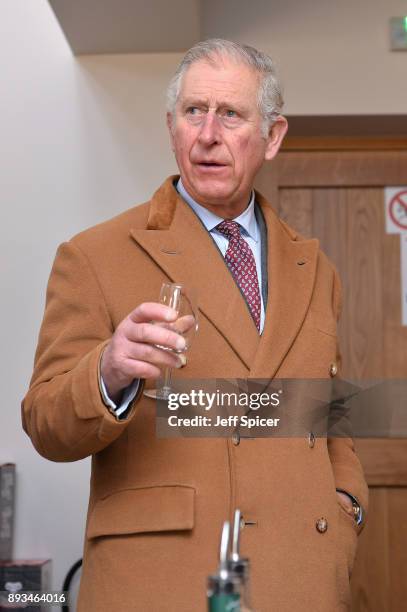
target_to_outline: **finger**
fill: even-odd
[[[178,318],[176,321],[171,324],[171,329],[181,334],[187,333],[189,331],[195,326],[196,322],[195,317],[189,314]]]
[[[128,359],[148,363],[163,368],[167,367],[174,368],[182,367],[183,363],[178,354],[162,350],[152,345],[146,344],[135,343],[130,346],[130,350],[126,357]]]
[[[176,310],[162,304],[154,302],[147,302],[141,304],[134,309],[128,316],[129,319],[136,323],[140,323],[152,321],[173,321],[178,317]]]
[[[158,378],[162,376],[162,373],[159,367],[150,363],[141,361],[131,361],[131,365],[129,367],[131,378],[134,379],[136,378],[141,379]]]
[[[167,347],[174,350],[180,351],[185,350],[186,344],[185,340],[181,335],[170,329],[164,324],[141,323],[137,324],[131,322],[124,330],[125,339],[133,343],[138,343],[150,345],[158,345]]]

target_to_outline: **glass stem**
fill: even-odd
[[[164,373],[164,377],[162,390],[162,394],[165,399],[167,399],[169,394],[171,390],[172,368],[166,367]]]

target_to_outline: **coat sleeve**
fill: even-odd
[[[330,459],[332,466],[336,488],[346,491],[356,498],[362,506],[365,519],[367,515],[368,503],[368,489],[361,464],[356,454],[353,440],[351,435],[336,436],[328,437],[327,442]],[[341,311],[341,286],[338,274],[335,269],[334,273],[333,296],[333,309],[337,319],[339,319]],[[340,373],[341,359],[340,352],[338,346],[337,351],[337,362]],[[358,530],[363,528],[365,520],[364,519]],[[343,431],[347,424],[341,427]]]
[[[24,429],[41,455],[53,461],[74,461],[100,451],[122,434],[134,412],[134,406],[142,390],[142,386],[133,401],[128,417],[120,422],[103,403],[99,389],[98,369],[101,353],[113,333],[113,328],[98,280],[86,256],[72,240],[59,246],[47,287],[46,306],[35,357],[34,370],[28,393],[22,402],[22,420]]]

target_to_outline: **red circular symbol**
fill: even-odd
[[[389,214],[391,219],[395,225],[404,230],[407,230],[407,190],[403,190],[395,194],[391,200],[389,206]]]

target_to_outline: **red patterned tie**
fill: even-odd
[[[242,292],[245,297],[251,313],[257,328],[260,332],[260,324],[261,302],[257,272],[256,265],[253,253],[249,245],[240,234],[240,226],[237,222],[229,220],[225,220],[215,228],[226,237],[229,241],[228,247],[225,256],[225,260]]]

